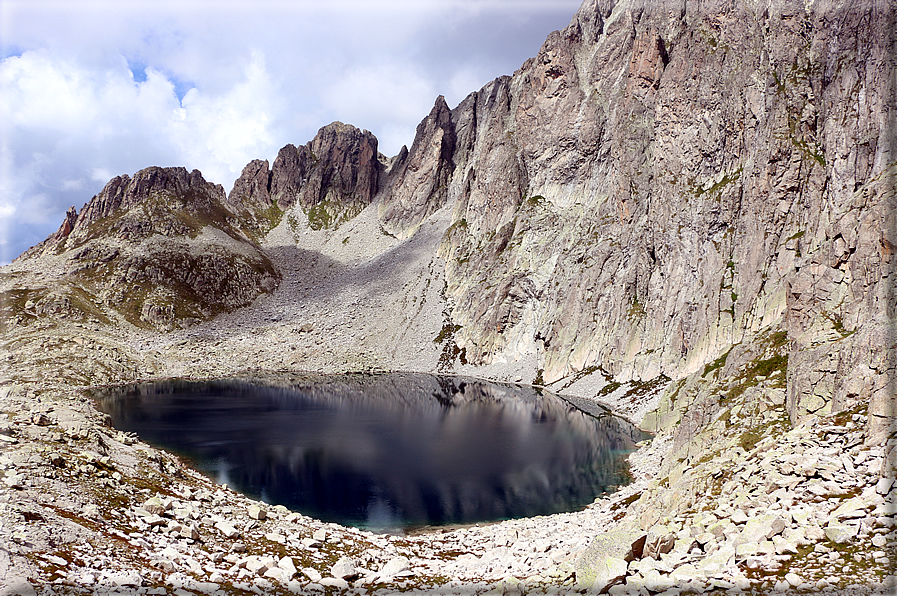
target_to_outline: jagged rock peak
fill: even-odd
[[[278,153],[272,167],[270,183],[270,199],[285,209],[296,203],[299,191],[307,180],[308,172],[314,161],[310,150],[304,145],[297,147],[291,144],[287,144]]]
[[[245,166],[240,176],[235,182],[233,187],[227,198],[227,204],[237,209],[244,207],[267,207],[272,204],[271,191],[272,174],[267,160],[255,159]]]
[[[590,43],[596,42],[603,31],[604,21],[610,14],[616,4],[616,0],[585,0],[566,30],[568,36]]]
[[[338,201],[344,204],[369,204],[377,192],[379,184],[379,174],[382,167],[378,158],[378,141],[372,133],[340,122],[335,122],[320,129],[315,137],[308,146],[314,161],[306,187],[300,191],[300,202],[307,207],[325,201]]]
[[[457,138],[451,110],[440,94],[429,114],[417,127],[415,139],[407,156],[400,154],[401,162],[397,159],[391,170],[389,179],[380,198],[381,203],[380,214],[385,227],[398,234],[405,234],[413,231],[421,221],[444,205],[448,198],[448,187],[455,168],[454,160]]]
[[[164,167],[152,166],[139,171],[131,177],[125,174],[113,178],[76,214],[74,206],[69,209],[59,230],[42,242],[21,255],[20,259],[38,255],[55,248],[69,237],[83,236],[89,226],[102,219],[133,208],[154,194],[166,193],[181,200],[184,207],[190,211],[207,211],[215,201],[224,201],[225,195],[223,186],[206,181],[199,170],[188,171],[182,167]]]
[[[132,178],[126,175],[118,176],[109,181],[101,192],[91,199],[79,214],[76,226],[88,225],[119,210],[129,209],[155,192],[167,191],[179,196],[186,196],[190,190],[201,190],[204,196],[223,200],[225,196],[223,186],[206,181],[199,170],[188,171],[182,167],[163,167],[153,166],[139,171]]]
[[[328,227],[347,218],[372,202],[379,189],[381,172],[384,168],[378,149],[378,141],[372,133],[341,122],[334,122],[321,128],[309,144],[297,147],[289,143],[280,150],[271,170],[267,174],[267,162],[248,165],[231,195],[231,200],[238,204],[241,192],[252,205],[276,203],[281,209],[288,209],[297,203],[308,212],[313,227]]]

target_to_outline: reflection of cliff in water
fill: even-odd
[[[146,441],[185,454],[198,462],[200,469],[248,493],[327,520],[377,527],[473,522],[574,510],[591,502],[597,494],[627,482],[623,456],[642,435],[628,423],[609,414],[595,417],[584,413],[555,396],[527,387],[509,386],[456,377],[395,373],[379,375],[265,377],[263,385],[231,380],[200,382],[168,381],[112,390],[99,398],[100,409],[110,414],[117,429],[136,432]]]

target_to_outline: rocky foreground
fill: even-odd
[[[683,468],[678,478],[659,478],[673,442],[670,433],[662,433],[630,457],[635,482],[578,512],[399,536],[378,534],[328,524],[247,498],[189,469],[178,459],[111,428],[86,399],[73,392],[47,391],[38,396],[24,388],[6,388],[2,395],[3,486],[0,567],[3,571],[3,594],[81,594],[394,593],[563,593],[662,594],[693,593],[891,593],[897,585],[893,572],[897,542],[893,442],[875,447],[863,444],[863,415],[847,413],[785,431],[774,425],[746,449],[733,446],[721,456]],[[659,522],[648,526],[638,522],[675,487],[708,483],[711,489],[670,508]]]

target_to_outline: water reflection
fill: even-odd
[[[509,386],[453,377],[393,373],[381,375],[307,376],[256,383],[230,380],[203,382],[167,381],[111,390],[98,398],[99,409],[110,414],[117,429],[136,432],[143,440],[190,457],[204,473],[243,492],[325,520],[378,530],[493,520],[574,510],[591,502],[595,496],[627,481],[622,457],[644,435],[617,417],[587,415],[555,396],[526,387]]]

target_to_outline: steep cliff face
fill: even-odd
[[[449,191],[456,204],[456,218],[442,246],[458,344],[475,364],[507,361],[538,352],[544,381],[553,382],[601,369],[624,381],[692,374],[736,346],[780,329],[787,331],[788,410],[794,420],[871,399],[878,416],[870,426],[886,424],[894,322],[894,107],[894,11],[872,5],[712,3],[618,3],[612,11],[587,1],[566,30],[551,34],[538,55],[511,77],[498,80],[468,98],[451,113],[457,139]]]

